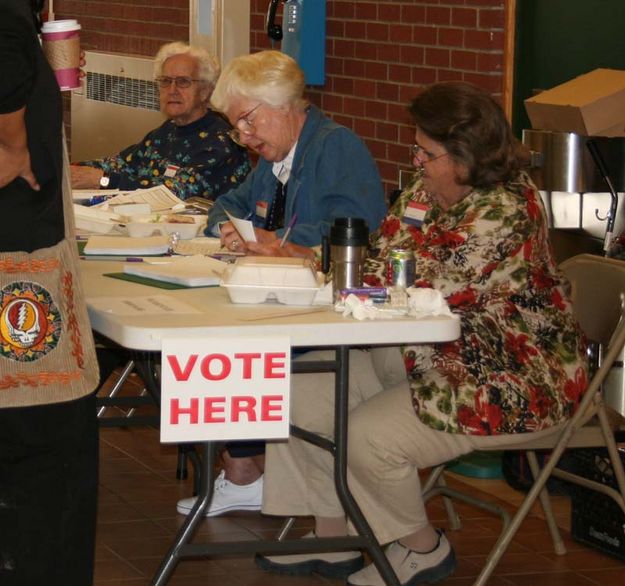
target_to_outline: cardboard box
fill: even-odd
[[[625,70],[597,69],[525,100],[525,107],[533,128],[537,129],[576,133],[587,136],[625,136]]]

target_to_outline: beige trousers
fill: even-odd
[[[350,351],[349,388],[348,483],[353,495],[379,541],[383,544],[418,531],[428,525],[418,471],[453,459],[476,449],[499,449],[556,432],[559,428],[528,434],[483,437],[438,432],[422,424],[415,414],[399,348],[382,348],[371,351]],[[285,442],[269,442],[267,447],[262,511],[270,515],[340,517],[344,513],[335,491],[333,476],[333,458],[328,452],[295,437]],[[293,375],[292,379],[291,420],[294,424],[327,437],[332,437],[334,420],[334,375],[317,373]],[[302,359],[333,359],[334,353],[317,351],[306,354]]]

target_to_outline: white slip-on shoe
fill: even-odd
[[[314,573],[329,578],[344,578],[363,567],[364,559],[360,551],[340,551],[338,552],[316,552],[270,556],[266,556],[258,554],[254,557],[256,564],[259,568],[279,574],[298,576],[306,576]],[[315,538],[315,534],[311,532],[303,536],[303,539]]]
[[[418,553],[407,548],[397,541],[393,542],[386,548],[385,553],[402,586],[412,586],[424,583],[434,583],[444,580],[453,574],[456,566],[456,561],[454,551],[444,534],[439,531],[439,543],[435,549],[427,553]],[[374,564],[370,565],[348,577],[347,582],[348,586],[386,586]]]
[[[225,472],[223,469],[215,480],[212,500],[208,509],[205,513],[206,518],[216,516],[232,511],[240,510],[247,511],[256,511],[261,510],[263,486],[263,478],[262,474],[255,482],[245,485],[238,485],[233,483],[225,478]],[[177,511],[184,515],[188,515],[195,504],[197,497],[192,497],[183,499],[177,502]]]

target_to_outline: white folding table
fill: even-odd
[[[94,331],[131,350],[159,354],[163,337],[256,336],[288,335],[292,348],[332,348],[335,352],[335,360],[319,362],[296,361],[292,363],[294,372],[333,372],[335,376],[335,428],[333,441],[293,427],[291,432],[333,453],[337,493],[349,518],[358,532],[358,537],[322,538],[312,540],[254,541],[219,543],[191,543],[191,539],[212,497],[214,448],[211,442],[202,443],[202,461],[198,499],[151,583],[158,586],[166,583],[180,559],[214,554],[240,552],[285,553],[339,549],[366,548],[387,584],[400,585],[362,513],[353,498],[347,485],[347,442],[349,349],[357,346],[396,345],[407,343],[432,343],[449,341],[458,338],[461,324],[457,317],[396,318],[380,321],[360,321],[343,317],[331,308],[286,306],[272,303],[257,305],[239,305],[230,303],[226,291],[220,287],[165,290],[107,277],[106,273],[121,272],[123,265],[117,262],[86,260],[80,262],[91,324]],[[102,297],[139,298],[165,294],[195,308],[199,313],[166,315],[121,315],[95,308],[94,299]],[[157,387],[158,381],[153,379],[145,382]],[[160,389],[151,389],[158,395]]]

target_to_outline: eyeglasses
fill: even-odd
[[[203,80],[195,79],[185,76],[172,77],[166,76],[162,76],[155,79],[161,88],[166,88],[170,87],[173,83],[177,87],[183,89],[189,88],[194,82],[199,82]]]
[[[415,143],[409,147],[411,157],[414,158],[416,157],[421,163],[429,163],[448,155],[449,153],[445,152],[445,153],[439,155],[435,155],[431,152],[427,151],[419,144]]]
[[[262,104],[262,102],[239,117],[233,124],[234,128],[229,133],[232,140],[238,144],[243,146],[242,141],[241,133],[247,135],[252,134],[255,130],[254,124],[250,117]]]

